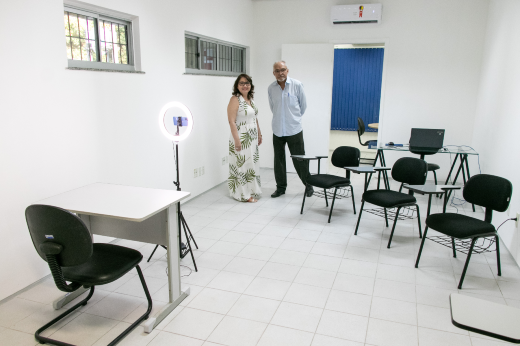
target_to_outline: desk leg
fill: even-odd
[[[179,219],[180,204],[176,204],[168,208],[167,215],[166,231],[167,233],[167,251],[168,273],[169,297],[169,303],[158,312],[155,316],[150,318],[143,324],[145,333],[149,333],[172,311],[190,294],[189,287],[185,292],[181,291],[180,268],[180,254],[178,245],[180,236]]]
[[[460,154],[456,154],[455,158],[451,166],[449,173],[445,182],[445,185],[447,185],[451,176],[453,170],[455,166],[457,160]]]
[[[386,171],[383,171],[383,177],[385,185],[385,189],[390,190],[390,187],[388,175],[388,171],[384,170]],[[386,163],[384,155],[384,153],[381,149],[380,154],[380,162],[383,167],[386,167]]]
[[[428,204],[427,213],[427,218],[430,214],[431,206],[432,194],[429,194]]]
[[[460,158],[460,162],[459,167],[456,174],[452,185],[455,185],[459,175],[462,169],[464,169],[464,159],[462,155]],[[450,190],[447,197],[448,201],[451,196],[452,190]]]
[[[465,163],[467,175],[467,179],[469,180],[471,178],[469,169],[468,160],[468,156],[467,154],[463,156],[465,156]],[[472,208],[473,212],[475,212],[475,208],[474,204],[472,204]]]

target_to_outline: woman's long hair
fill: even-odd
[[[252,79],[249,75],[245,74],[240,74],[237,78],[235,82],[233,87],[233,91],[232,95],[237,96],[241,95],[241,94],[238,88],[238,84],[241,78],[243,77],[247,79],[251,86],[250,90],[248,93],[248,100],[252,100],[254,97],[254,86],[252,80]]]

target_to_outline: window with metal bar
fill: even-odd
[[[196,38],[186,37],[185,38],[185,67],[188,68],[197,69],[198,67],[198,42]]]
[[[191,74],[204,74],[228,76],[237,76],[242,73],[246,73],[246,47],[241,47],[235,44],[191,33],[186,32],[185,37],[185,63],[186,73]]]
[[[90,61],[97,61],[98,59],[96,39],[96,20],[95,18],[66,11],[64,13],[64,18],[66,42],[68,59]]]
[[[66,42],[67,54],[69,61],[69,67],[85,67],[90,68],[113,69],[133,71],[134,67],[131,36],[131,32],[132,23],[124,20],[108,17],[104,14],[65,6],[64,15],[64,25]]]

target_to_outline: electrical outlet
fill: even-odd
[[[198,177],[197,176],[197,170],[195,167],[194,172],[194,178]]]
[[[515,228],[518,228],[519,222],[520,214],[518,211],[516,214]]]

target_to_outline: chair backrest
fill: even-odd
[[[359,117],[357,118],[358,124],[358,130],[357,128],[358,135],[359,137],[365,133],[365,126],[363,120]]]
[[[82,220],[77,216],[66,210],[57,207],[45,205],[30,205],[25,212],[26,220],[33,243],[37,251],[41,258],[47,261],[47,257],[44,251],[53,246],[57,249],[56,260],[61,267],[75,266],[84,263],[91,257],[93,250],[92,240],[90,232]]]
[[[512,183],[508,180],[504,178],[492,175],[484,174],[478,174],[470,178],[465,185],[463,191],[463,196],[466,201],[470,203],[501,212],[507,211],[512,194]]]
[[[426,161],[417,158],[405,157],[397,160],[394,164],[391,173],[393,179],[399,182],[411,185],[424,185],[426,181],[428,165],[427,165]]]
[[[342,146],[335,149],[332,155],[331,159],[331,163],[336,167],[342,168],[345,167],[355,167],[359,166],[360,158],[360,150],[357,148],[346,146]]]

